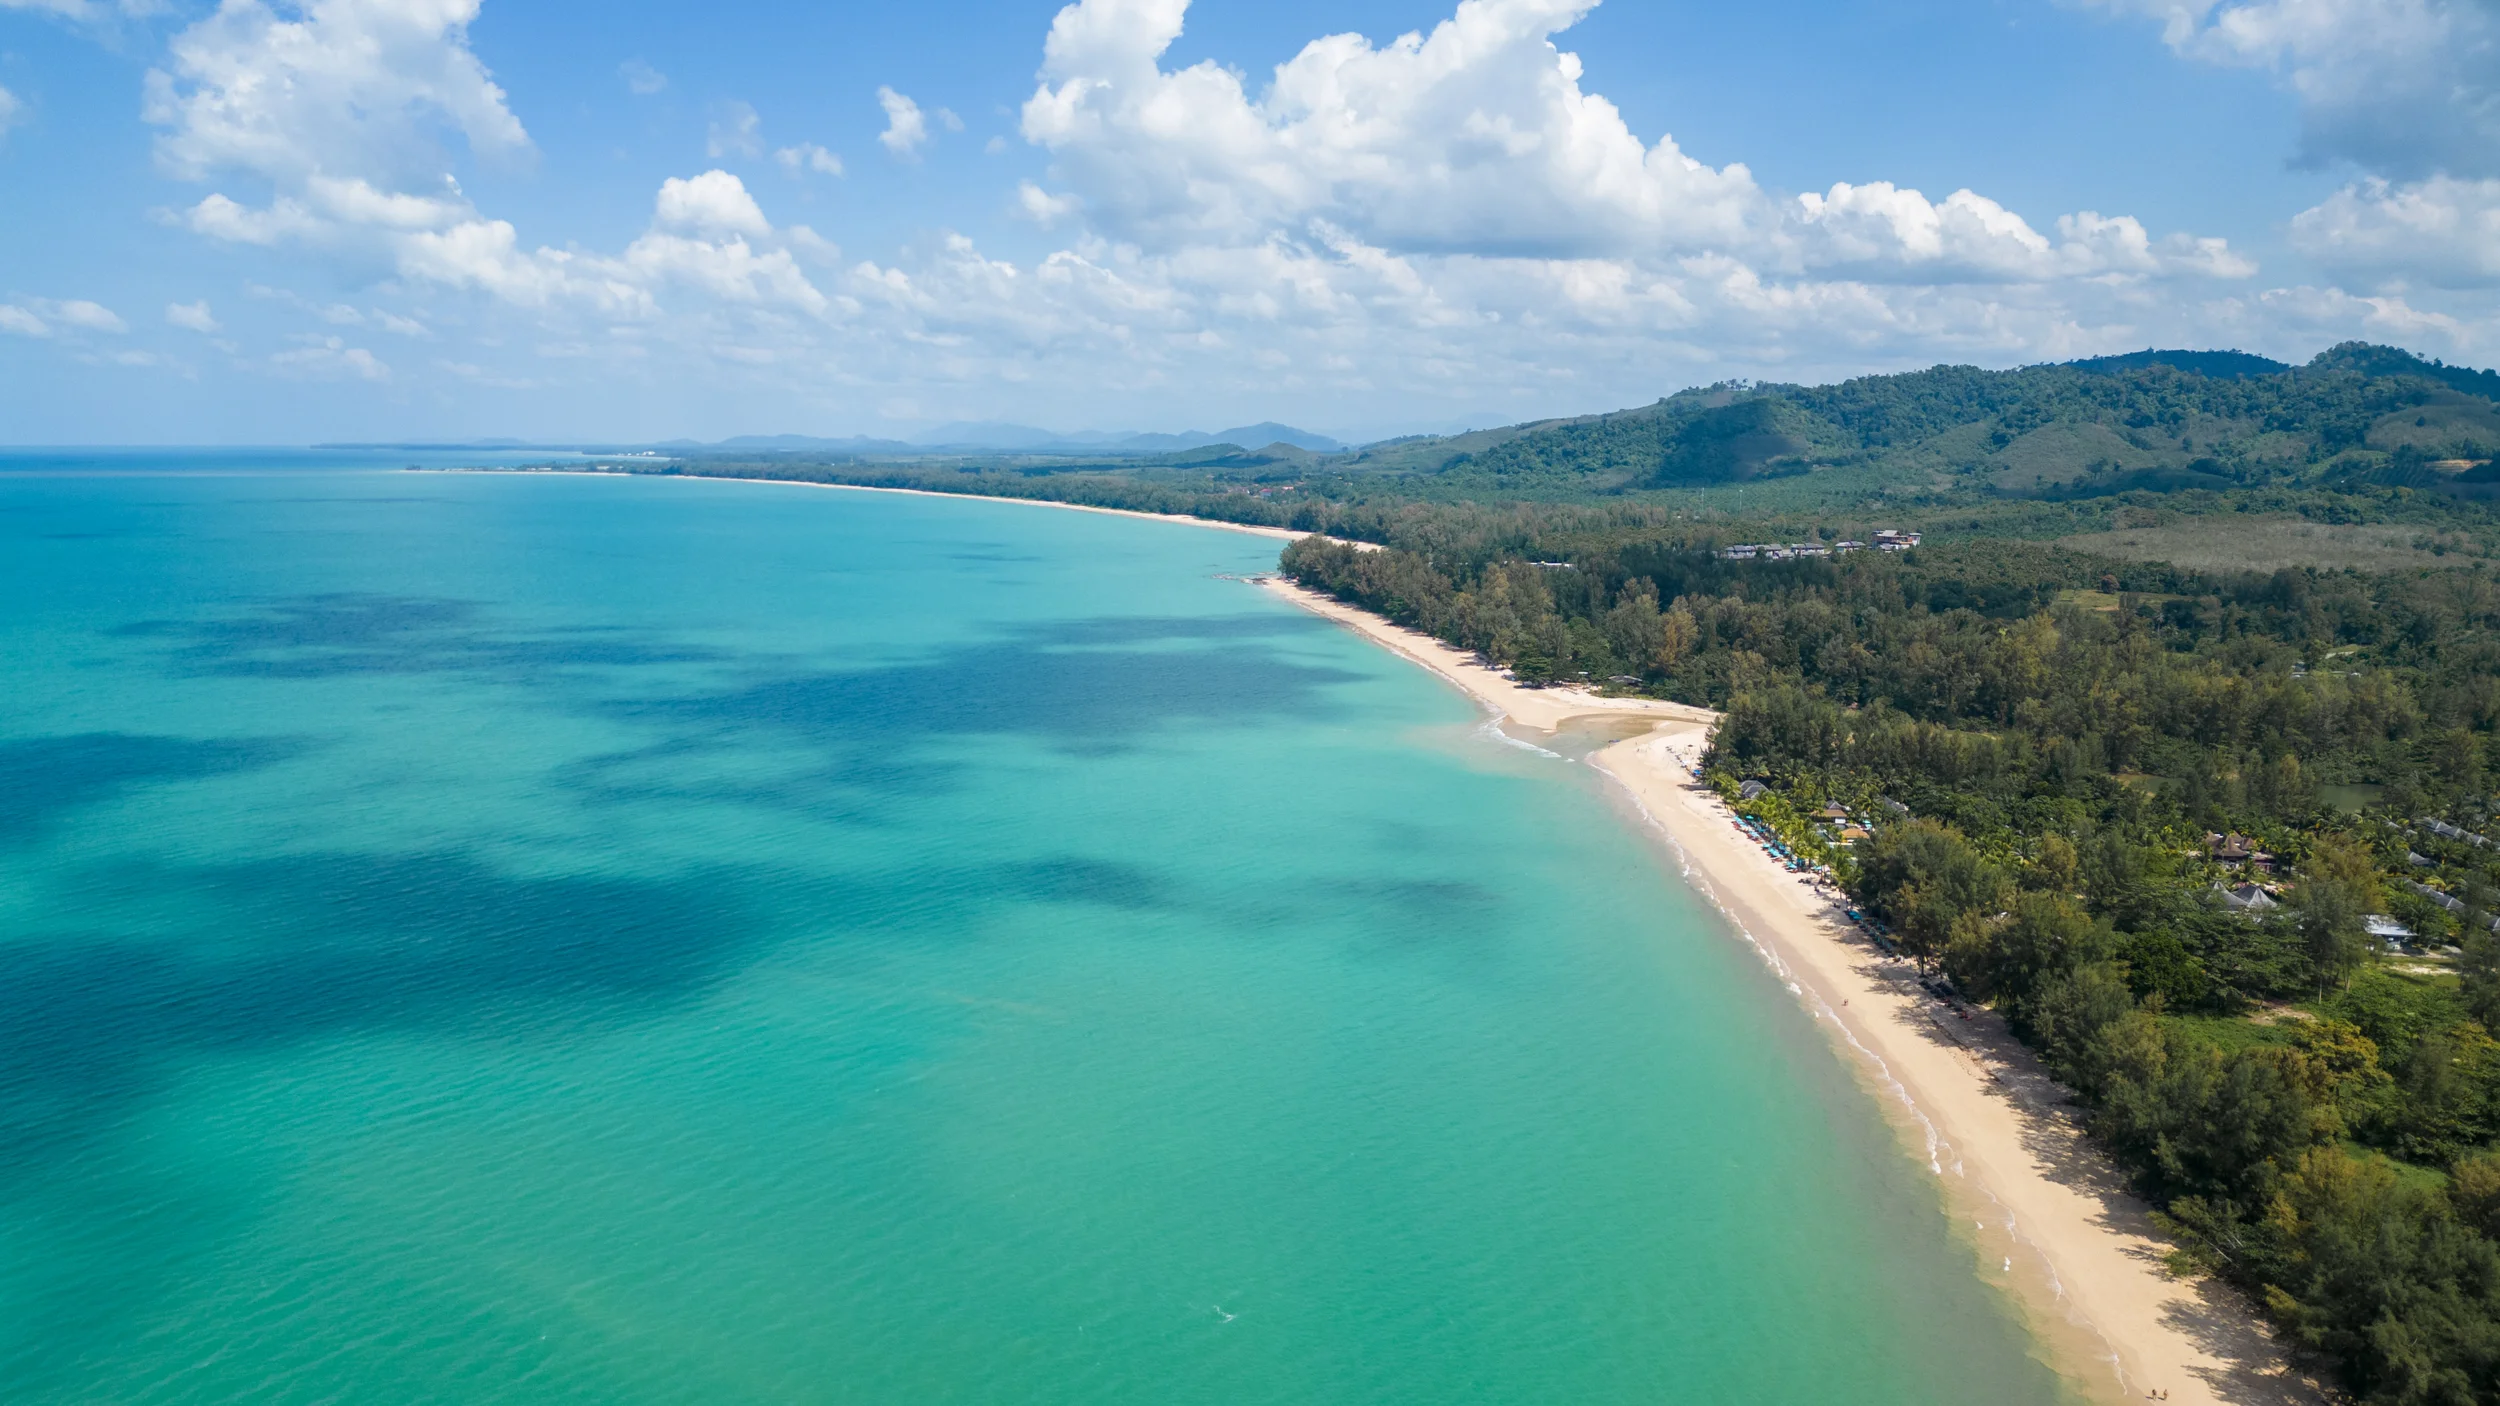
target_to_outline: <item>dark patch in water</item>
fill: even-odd
[[[1271,616],[1196,619],[1116,618],[1040,625],[1018,637],[950,649],[928,659],[878,668],[791,674],[712,694],[614,705],[620,716],[723,730],[768,729],[836,747],[885,746],[951,735],[1035,733],[1077,752],[1117,752],[1147,728],[1174,722],[1238,722],[1314,709],[1322,686],[1361,678],[1347,671],[1295,662],[1267,649],[1237,647],[1243,642],[1286,633]],[[1197,648],[1138,648],[1146,644],[1188,644]]]
[[[719,658],[717,651],[660,642],[643,632],[614,628],[573,628],[528,633],[497,630],[488,623],[478,602],[371,594],[323,594],[274,601],[251,613],[221,619],[136,622],[109,632],[120,637],[168,640],[175,670],[187,674],[304,678],[383,673],[461,672],[527,676],[552,670],[705,662]]]
[[[113,732],[102,732],[0,741],[0,845],[31,842],[55,820],[77,807],[107,800],[137,787],[249,769],[274,762],[301,750],[300,742],[270,739],[203,740]]]
[[[1173,907],[1165,882],[1152,871],[1133,864],[1077,858],[1067,858],[1000,867],[996,872],[994,886],[1007,895],[1025,899],[1096,904],[1130,911]]]
[[[355,1032],[529,1029],[606,1010],[629,1011],[704,988],[757,938],[728,899],[733,883],[569,876],[510,877],[462,854],[377,855],[319,854],[216,867],[176,868],[135,864],[89,876],[100,891],[151,895],[186,921],[184,931],[160,935],[31,935],[10,944],[8,980],[0,983],[0,1156],[0,1182],[32,1172],[153,1090],[158,1080],[199,1054],[266,1051]]]
[[[1356,899],[1429,910],[1480,909],[1501,904],[1502,894],[1481,885],[1460,881],[1449,881],[1355,878],[1328,881],[1320,887]]]

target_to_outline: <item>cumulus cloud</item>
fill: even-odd
[[[1186,0],[1079,0],[1058,12],[1019,128],[1051,166],[1008,192],[1008,211],[1053,232],[1037,258],[1003,258],[957,232],[852,261],[804,226],[778,226],[739,176],[714,168],[660,183],[645,228],[584,246],[548,247],[477,207],[434,166],[383,160],[398,142],[342,143],[311,161],[221,157],[272,186],[257,206],[215,191],[172,218],[216,238],[327,251],[424,299],[470,296],[511,325],[434,363],[495,377],[502,346],[528,346],[532,379],[704,370],[804,395],[894,399],[943,395],[1052,406],[1115,393],[1151,401],[1420,407],[1493,417],[1625,403],[1726,374],[1811,376],[1949,359],[2000,363],[2216,340],[2288,351],[2286,340],[2409,329],[2446,351],[2479,333],[2394,291],[2250,290],[2251,263],[2221,240],[2149,229],[2132,216],[2083,210],[2032,220],[1970,189],[1935,196],[1876,178],[1799,194],[1765,188],[1744,165],[1696,162],[1666,134],[1638,135],[1555,40],[1594,0],[1463,0],[1440,25],[1378,45],[1351,34],[1317,38],[1258,85],[1212,63],[1165,68]],[[882,88],[888,152],[916,158],[948,116]],[[449,14],[420,67],[457,69],[473,4],[428,0]],[[287,374],[363,377],[344,342],[299,345]],[[833,153],[802,143],[773,153],[792,174],[838,174]],[[419,105],[437,130],[470,133],[446,108]],[[348,126],[367,120],[352,104],[331,115]]]
[[[2375,174],[2403,180],[2431,175],[2500,176],[2500,11],[2485,0],[2167,0],[2102,0],[2113,7],[2150,14],[2164,22],[2166,42],[2184,55],[2208,62],[2273,70],[2299,99],[2303,121],[2302,157],[2315,165],[2345,160]]]
[[[655,203],[655,217],[661,225],[691,228],[711,233],[762,234],[771,229],[761,210],[738,177],[716,169],[691,178],[668,178],[661,187]]]
[[[171,174],[200,181],[224,171],[249,171],[287,190],[320,176],[366,181],[385,189],[419,189],[440,183],[446,158],[434,133],[443,124],[457,130],[475,151],[510,152],[527,148],[527,135],[466,41],[481,0],[314,0],[288,19],[259,0],[223,0],[217,10],[171,40],[168,69],[151,70],[146,79],[144,115],[164,130],[157,141],[157,158]]]
[[[2086,211],[2059,217],[2054,241],[1998,203],[1964,188],[1935,203],[1917,191],[1875,181],[1861,186],[1838,182],[1828,193],[1798,196],[1797,222],[1804,234],[1802,264],[1824,271],[1847,271],[1877,279],[1967,282],[2012,282],[2118,274],[2196,274],[2233,278],[2252,276],[2256,266],[2229,250],[2225,240],[2174,235],[2156,242],[2135,218]]]
[[[203,179],[234,170],[266,180],[275,190],[267,205],[250,206],[218,190],[170,218],[203,235],[230,242],[332,248],[365,262],[377,259],[412,282],[476,291],[515,306],[641,321],[659,314],[659,292],[672,287],[737,302],[791,306],[813,315],[825,306],[740,181],[723,170],[666,182],[657,196],[654,229],[614,257],[524,246],[512,224],[481,213],[442,169],[435,129],[456,129],[476,151],[524,149],[528,139],[466,40],[479,0],[315,0],[296,18],[283,18],[256,0],[223,0],[217,12],[174,39],[173,70],[150,75],[146,115],[162,128],[158,157],[173,175]],[[751,108],[733,103],[713,132],[716,146],[747,149],[759,125]],[[348,348],[312,348],[289,364],[370,372]]]
[[[2291,221],[2294,244],[2329,268],[2362,279],[2416,280],[2440,287],[2463,288],[2500,285],[2500,178],[2466,179],[2438,176],[2399,185],[2375,178],[2348,187]]]
[[[1019,183],[1017,194],[1017,209],[1019,214],[1046,228],[1075,213],[1079,204],[1072,197],[1049,193],[1028,179]]]
[[[844,175],[844,167],[838,155],[823,147],[812,143],[804,143],[796,146],[780,148],[775,154],[776,160],[792,175],[813,174],[837,177]]]
[[[2363,177],[2292,221],[2295,245],[2338,274],[2389,283],[2412,281],[2453,288],[2490,285],[2500,262],[2491,245],[2494,180],[2500,180],[2500,7],[2478,0],[2100,0],[2111,7],[2160,18],[2168,44],[2185,57],[2209,63],[2271,70],[2298,100],[2302,129],[2298,160],[2309,166],[2357,166]]]
[[[613,257],[546,248],[525,252],[511,223],[473,218],[445,229],[414,232],[396,245],[398,271],[413,280],[480,292],[522,307],[588,314],[631,322],[648,321],[664,313],[663,294],[679,289],[721,303],[821,317],[831,305],[800,268],[792,250],[822,244],[811,232],[777,232],[737,176],[718,169],[690,178],[668,178],[655,198],[653,227]]]
[[[1655,260],[1726,251],[1766,270],[1848,269],[1862,276],[2013,282],[2109,273],[2246,272],[2217,241],[2156,241],[2128,217],[2068,216],[2054,241],[1997,203],[1963,190],[1938,203],[1890,183],[1845,184],[1789,201],[1763,189],[1743,164],[1713,167],[1686,156],[1668,134],[1644,143],[1607,98],[1583,89],[1581,61],[1552,42],[1597,0],[1463,0],[1448,20],[1380,47],[1353,33],[1314,39],[1253,96],[1236,73],[1209,61],[1168,72],[1160,58],[1181,31],[1188,0],[1082,0],[1061,10],[1048,35],[1039,85],[1022,110],[1022,134],[1049,151],[1097,230],[1154,250],[1251,241],[1324,223],[1366,243],[1412,255]],[[1023,196],[1028,214],[1066,213]]]
[[[630,92],[638,96],[651,96],[663,91],[668,85],[667,76],[642,59],[629,59],[619,65],[619,75]]]
[[[129,330],[123,319],[106,307],[89,300],[34,299],[24,303],[0,305],[0,329],[27,337],[48,337],[63,329],[73,332],[120,334]]]
[[[165,319],[169,325],[205,334],[213,334],[221,330],[221,325],[214,316],[209,303],[205,299],[191,303],[169,303],[165,310]]]
[[[1655,252],[1737,236],[1769,216],[1768,204],[1743,165],[1714,168],[1686,157],[1667,136],[1645,147],[1609,101],[1581,90],[1577,57],[1556,52],[1547,37],[1577,20],[1596,0],[1467,0],[1428,36],[1410,33],[1379,50],[1354,33],[1321,37],[1276,70],[1268,91],[1254,100],[1235,73],[1210,61],[1166,72],[1159,57],[1179,35],[1188,0],[1085,0],[1060,11],[1046,41],[1041,83],[1022,111],[1023,135],[1054,153],[1067,180],[1083,189],[1102,224],[1122,237],[1157,244],[1202,237],[1254,237],[1268,227],[1320,217],[1405,247],[1524,254]]]
[[[888,86],[881,86],[877,92],[878,101],[886,115],[888,124],[877,140],[892,154],[901,159],[918,160],[920,151],[930,138],[929,120],[932,116],[948,130],[961,130],[961,119],[945,108],[936,109],[934,114],[924,112],[914,100]]]
[[[84,300],[57,301],[40,304],[54,324],[87,331],[117,334],[127,331],[125,322],[109,309],[95,302]]]
[[[760,119],[755,109],[745,102],[734,101],[721,105],[708,127],[706,148],[708,157],[716,160],[733,155],[752,157],[761,155]]]

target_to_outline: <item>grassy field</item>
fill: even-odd
[[[2221,571],[2270,570],[2286,566],[2383,571],[2412,567],[2459,566],[2472,559],[2473,550],[2464,538],[2403,524],[2322,524],[2299,518],[2221,514],[2178,519],[2158,526],[2124,528],[2060,537],[2058,546],[2131,560],[2168,561],[2194,570]]]

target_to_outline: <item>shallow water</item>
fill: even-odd
[[[127,455],[103,466],[0,456],[7,696],[0,741],[0,1381],[21,1401],[2036,1402],[2060,1391],[1948,1225],[1933,1187],[1791,998],[1612,815],[1583,766],[1504,746],[1421,671],[1224,576],[1273,566],[1273,540],[1023,506],[659,479],[257,471],[254,456]]]

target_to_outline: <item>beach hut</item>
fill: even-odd
[[[1770,790],[1769,784],[1760,780],[1747,780],[1740,785],[1738,792],[1739,799],[1743,801],[1755,800]]]
[[[2276,900],[2257,884],[2250,882],[2227,888],[2218,883],[2213,887],[2222,894],[2222,900],[2226,907],[2243,914],[2253,916],[2278,907]]]

